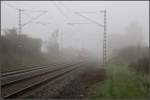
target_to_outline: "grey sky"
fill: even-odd
[[[103,14],[98,12],[101,10],[107,9],[107,22],[108,27],[107,30],[108,36],[111,34],[124,34],[125,32],[125,28],[130,22],[135,21],[136,21],[142,25],[143,31],[144,40],[148,45],[149,39],[149,35],[148,31],[149,27],[149,2],[147,1],[105,1],[107,2],[101,1],[37,1],[22,1],[16,2],[18,1],[4,2],[3,0],[2,4],[1,9],[1,20],[2,28],[7,28],[18,27],[18,12],[14,9],[6,5],[5,3],[10,4],[17,8],[29,9],[34,10],[46,10],[49,12],[42,16],[38,19],[36,21],[50,22],[51,24],[46,26],[38,25],[33,23],[29,24],[23,28],[23,33],[29,35],[33,37],[38,37],[44,39],[42,40],[47,40],[50,36],[53,31],[58,28],[63,33],[64,43],[63,43],[65,47],[68,46],[72,46],[77,47],[79,48],[84,47],[90,50],[95,50],[95,52],[98,52],[98,45],[102,46],[103,30],[103,28],[99,27],[98,26],[93,24],[89,25],[80,25],[70,26],[65,23],[72,22],[88,22],[88,21],[74,14],[74,12],[95,11],[99,13],[91,14],[83,14],[94,20],[98,22],[103,24]],[[22,21],[23,23],[27,22],[30,18],[24,14],[22,16]],[[33,17],[37,16],[40,13],[26,12],[25,13]],[[61,9],[62,13],[60,13],[59,9]]]

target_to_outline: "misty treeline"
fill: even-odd
[[[29,37],[26,35],[22,34],[18,34],[16,29],[15,28],[13,29],[5,29],[4,32],[5,34],[1,36],[1,49],[0,47],[1,53],[1,71],[4,72],[9,71],[16,70],[20,68],[24,69],[27,64],[29,67],[34,65],[35,66],[43,63],[40,61],[44,61],[45,60],[41,52],[41,48],[42,42],[40,39],[36,39]]]
[[[41,39],[37,38],[33,38],[28,36],[29,35],[22,34],[18,34],[16,29],[14,28],[12,29],[5,29],[4,31],[4,35],[1,35],[1,39],[0,44],[1,42],[0,50],[1,56],[0,54],[1,62],[1,70],[2,72],[6,72],[16,70],[28,68],[33,67],[38,67],[42,65],[49,65],[53,63],[59,62],[62,58],[63,57],[60,57],[59,47],[57,37],[57,32],[59,31],[54,32],[48,42],[46,46],[47,52],[42,52],[42,47],[43,43]]]
[[[59,31],[60,33],[59,29],[56,29],[51,35],[51,36],[48,40],[47,45],[46,43],[46,47],[45,50],[46,48],[46,53],[45,57],[50,61],[56,62],[57,59],[57,62],[63,62],[65,63],[72,62],[76,61],[75,62],[80,60],[81,58],[82,60],[82,56],[81,54],[87,53],[85,54],[89,53],[88,51],[82,48],[82,49],[75,48],[72,46],[67,47],[63,47],[61,43],[63,42],[61,41],[60,43],[60,35]]]
[[[142,28],[139,23],[135,22],[132,22],[127,26],[124,34],[113,34],[110,36],[109,47],[110,45],[110,50],[112,51],[110,56],[110,60],[116,61],[118,63],[122,62],[128,64],[129,68],[133,71],[134,71],[139,74],[148,74],[149,58],[149,49],[148,45],[145,44],[144,41]]]

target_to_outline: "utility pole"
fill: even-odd
[[[19,45],[20,49],[22,46],[21,41],[21,37],[20,39],[21,35],[20,37],[22,30],[22,18],[21,14],[22,16],[22,11],[24,10],[20,9],[17,9],[18,11],[18,18],[19,16],[18,21],[18,32],[19,36],[18,34],[19,41]]]
[[[104,30],[103,43],[103,66],[107,65],[106,64],[107,58],[107,46],[106,48],[107,44],[106,46],[107,42],[106,39],[107,41],[107,37],[106,28],[107,30],[106,25],[106,19],[107,21],[106,16],[106,10],[104,10]]]
[[[35,20],[37,19],[44,14],[47,13],[48,11],[44,11],[44,10],[29,10],[29,9],[20,9],[20,8],[16,8],[16,7],[14,7],[13,5],[7,3],[5,3],[9,7],[18,11],[18,29],[17,30],[18,30],[18,34],[21,34],[22,31],[22,27],[26,26],[27,24],[32,23]],[[31,17],[31,20],[28,21],[29,21],[23,24],[22,24],[22,11],[28,11],[28,12],[30,11],[30,12],[41,12],[41,14],[37,15],[36,17],[31,17],[30,15],[29,17]],[[24,14],[25,14],[25,13]],[[27,16],[28,16],[28,15]]]
[[[107,26],[106,21],[107,23],[106,19],[107,21],[106,16],[106,10],[101,10],[100,13],[104,13],[104,21],[103,25],[99,23],[98,23],[95,21],[91,19],[86,16],[81,14],[82,13],[97,13],[95,12],[74,12],[77,14],[82,17],[91,22],[92,23],[67,23],[71,25],[78,24],[96,24],[100,27],[103,27],[103,32],[104,30],[103,37],[103,66],[105,66],[107,61],[107,31],[106,33],[107,29],[107,28],[106,24]]]
[[[18,21],[19,21],[18,28],[19,29],[18,32],[20,35],[22,31],[22,23],[21,16],[22,18],[21,14],[23,13],[20,12],[24,11],[22,9],[18,9],[19,18]]]
[[[60,40],[61,44],[61,48],[60,52],[62,60],[63,62],[64,60],[64,56],[63,58],[64,54],[63,43],[63,33],[62,29],[60,33],[61,37],[61,42]]]
[[[18,9],[18,18],[19,16],[18,21],[18,36],[19,44],[19,48],[22,52],[22,44],[21,39],[22,25],[22,21],[21,17],[23,17],[21,15],[23,10],[22,9]],[[22,55],[20,58],[21,62],[20,60],[22,66],[23,64],[23,60]]]
[[[61,30],[61,50],[63,53],[63,32]]]

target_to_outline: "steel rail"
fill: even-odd
[[[49,67],[45,67],[34,70],[34,69],[29,71],[27,70],[21,73],[22,72],[18,73],[8,76],[2,77],[1,80],[1,86],[4,87],[10,84],[12,84],[21,80],[24,80],[29,78],[36,77],[43,74],[48,73],[52,73],[50,72],[56,71],[62,69],[66,67],[72,66],[76,64],[78,63],[67,65],[62,65],[65,67],[56,68],[55,66]]]
[[[21,73],[34,70],[39,69],[45,68],[48,67],[50,67],[46,65],[37,65],[35,66],[34,66],[31,68],[26,69],[22,69],[14,71],[6,72],[1,74],[1,78],[2,77],[8,76]],[[50,64],[51,67],[52,66],[65,64],[63,63],[56,63],[58,64],[54,63],[56,64]],[[35,67],[37,66],[42,66],[43,67]]]
[[[12,71],[4,73],[1,74],[2,77],[8,76],[16,74],[25,72],[34,70],[39,69],[41,69],[49,66],[45,66],[41,65],[44,67],[38,67],[34,66],[33,68],[23,69],[15,71]],[[52,64],[55,65],[57,64]],[[38,65],[37,64],[37,66],[38,66]]]

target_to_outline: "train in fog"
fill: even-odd
[[[88,58],[88,54],[86,50],[83,48],[78,52],[77,59],[81,61],[87,59]]]

